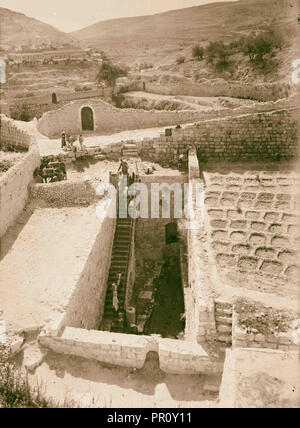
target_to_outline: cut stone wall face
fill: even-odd
[[[160,368],[167,373],[179,374],[216,373],[220,373],[222,369],[222,363],[211,361],[208,355],[200,344],[169,339],[164,339],[152,336],[140,336],[79,329],[67,327],[60,336],[52,336],[50,332],[44,332],[39,337],[40,344],[56,352],[96,360],[101,362],[125,367],[142,368],[149,352],[156,352],[159,357]]]

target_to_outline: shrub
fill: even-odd
[[[192,49],[192,54],[193,58],[197,58],[198,61],[202,60],[204,55],[204,48],[197,44],[198,45],[195,45]]]
[[[15,366],[9,362],[9,351],[5,346],[0,344],[0,408],[45,408],[54,407],[49,401],[43,398],[38,390],[33,390],[28,383],[28,379],[23,377]]]
[[[30,112],[30,110],[28,104],[24,103],[21,107],[18,108],[14,115],[12,115],[12,117],[13,119],[22,121],[29,122],[33,118]]]
[[[210,64],[214,64],[216,69],[219,71],[225,70],[228,66],[229,64],[229,60],[228,60],[230,53],[228,47],[224,45],[225,44],[221,41],[216,41],[218,42],[210,42],[206,49],[207,61]]]
[[[178,58],[177,58],[176,62],[177,64],[181,64],[185,62],[185,57],[183,56]]]
[[[124,106],[125,97],[120,93],[118,94],[112,94],[112,101],[114,105],[118,108],[128,108]]]

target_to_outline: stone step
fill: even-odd
[[[119,225],[118,225],[116,229],[115,234],[120,233],[126,234],[125,233],[129,235],[130,233],[130,227],[126,225],[125,226]]]
[[[232,327],[227,325],[218,325],[217,328],[217,332],[220,333],[230,333],[231,336],[232,332]]]
[[[232,304],[230,303],[218,300],[215,300],[215,306],[216,308],[220,307],[221,308],[232,309]]]
[[[128,254],[129,250],[129,245],[126,244],[122,245],[120,244],[113,247],[113,252],[127,252]]]
[[[228,336],[223,334],[223,335],[218,336],[218,337],[217,341],[227,343],[231,343],[232,339],[231,335]]]
[[[232,316],[232,309],[220,308],[217,307],[215,313],[216,311],[217,316],[219,315]]]
[[[112,256],[112,261],[121,261],[127,263],[128,263],[128,254],[123,256],[119,254],[116,254]]]
[[[129,248],[125,248],[123,249],[114,249],[113,252],[113,256],[117,255],[124,256],[128,257],[129,252]]]
[[[125,236],[129,238],[130,236],[130,229],[127,229],[127,225],[126,228],[118,227],[115,232],[115,237],[121,236]]]
[[[122,151],[123,154],[129,152],[137,152],[137,147],[135,145],[131,145],[131,146],[124,147]]]
[[[124,149],[132,148],[136,148],[136,143],[132,142],[133,143],[126,142],[128,143],[124,143],[123,148]]]
[[[122,154],[124,157],[127,156],[131,156],[136,157],[138,156],[138,152],[135,150],[123,150]]]
[[[118,236],[118,238],[116,240],[116,245],[119,244],[124,246],[125,245],[129,248],[130,241],[129,237],[122,236]]]
[[[113,282],[117,281],[118,277],[119,272],[120,273],[122,274],[121,279],[122,280],[124,281],[126,269],[124,269],[123,267],[120,269],[115,268],[110,271],[108,280]]]
[[[118,264],[120,265],[114,265],[112,268],[112,273],[116,273],[118,275],[120,273],[122,273],[124,278],[125,273],[127,270],[127,264],[122,265]]]
[[[128,261],[126,257],[125,259],[119,258],[113,258],[113,260],[111,262],[111,267],[114,268],[116,266],[120,266],[118,265],[122,266],[127,265]]]
[[[219,394],[220,386],[219,384],[207,382],[203,385],[203,391],[207,393],[214,394]]]
[[[231,325],[232,323],[232,317],[230,316],[231,317],[225,316],[217,316],[216,319],[217,324],[226,324]]]

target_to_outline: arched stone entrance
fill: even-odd
[[[94,131],[94,113],[91,107],[86,106],[81,109],[81,123],[82,131]]]

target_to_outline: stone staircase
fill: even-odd
[[[131,237],[132,219],[128,218],[124,219],[118,218],[114,237],[114,241],[110,268],[109,272],[103,320],[100,326],[101,330],[117,332],[122,332],[124,328],[125,314],[125,304],[126,286],[128,266],[129,257],[131,242]],[[115,310],[113,304],[113,293],[112,284],[118,280],[118,274],[121,274],[121,281],[118,290],[118,297],[119,309],[118,314]]]
[[[216,323],[217,337],[216,339],[218,344],[223,352],[227,348],[232,347],[232,304],[220,301],[215,301],[215,309]]]
[[[124,158],[137,157],[138,157],[138,153],[136,145],[137,144],[133,142],[131,143],[124,143],[122,151],[122,155]]]

